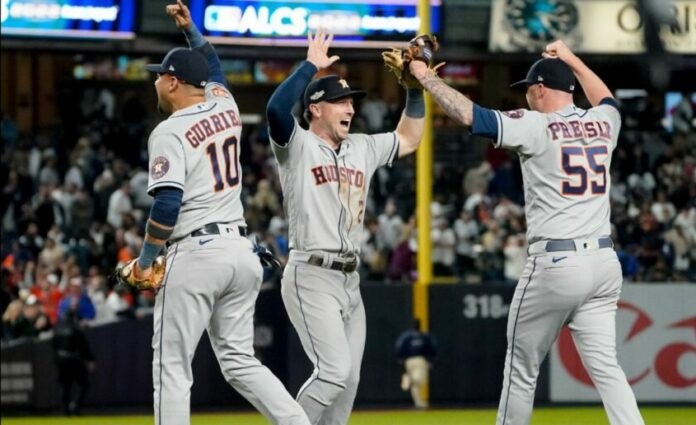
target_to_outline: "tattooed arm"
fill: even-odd
[[[473,111],[474,103],[466,97],[456,90],[449,86],[434,73],[430,71],[425,63],[421,61],[411,61],[409,65],[410,70],[413,76],[416,77],[423,86],[431,95],[435,101],[441,106],[448,116],[464,125],[471,126],[473,119]]]
[[[456,90],[449,86],[443,81],[421,61],[411,61],[409,65],[411,73],[423,86],[430,93],[433,98],[442,108],[448,116],[460,123],[467,126],[472,126],[471,130],[472,134],[490,138],[497,139],[498,133],[499,121],[496,117],[496,112],[480,106],[476,104]]]

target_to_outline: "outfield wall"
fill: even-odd
[[[624,288],[617,318],[617,346],[619,358],[640,401],[685,402],[696,400],[696,285],[645,285],[627,284]],[[514,288],[509,286],[431,285],[430,292],[432,333],[438,341],[439,353],[431,373],[431,397],[434,404],[479,403],[496,403],[500,391],[506,343],[505,332],[508,309]],[[126,408],[151,405],[152,389],[151,361],[152,318],[148,317],[142,320],[125,321],[88,329],[87,335],[96,357],[97,367],[91,378],[92,386],[87,401],[90,407]],[[394,356],[393,347],[397,336],[410,325],[412,287],[380,284],[362,286],[368,320],[367,344],[362,369],[362,379],[355,405],[406,405],[410,403],[409,395],[398,388],[401,369]],[[44,340],[2,348],[2,407],[4,412],[14,410],[49,410],[59,407],[56,371],[49,340]],[[294,394],[312,370],[285,315],[279,292],[276,288],[262,292],[259,298],[255,323],[255,343],[257,354]],[[588,383],[570,343],[569,335],[565,330],[550,355],[549,367],[545,362],[538,382],[537,401],[599,401],[595,390]],[[230,408],[248,408],[247,404],[223,379],[205,334],[194,359],[193,406],[226,406]]]

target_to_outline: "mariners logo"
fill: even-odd
[[[151,166],[150,173],[153,179],[158,179],[164,176],[168,172],[169,168],[169,162],[167,158],[163,156],[157,156],[153,161]]]
[[[579,36],[578,32],[579,16],[578,8],[573,0],[506,0],[505,15],[505,22],[510,35],[510,42],[515,45],[525,50],[534,51],[538,50],[551,41],[563,38],[568,44],[573,44]]]

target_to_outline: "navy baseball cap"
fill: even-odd
[[[309,104],[341,99],[349,96],[358,99],[364,97],[366,92],[359,90],[352,90],[346,81],[337,75],[330,75],[313,80],[307,87],[304,93],[303,100],[305,109]]]
[[[514,83],[509,87],[514,87],[523,85],[526,87],[530,85],[540,83],[549,88],[564,91],[570,93],[574,92],[575,84],[575,78],[573,73],[569,66],[560,59],[552,58],[545,58],[537,61],[531,66],[525,79]]]
[[[199,52],[183,47],[171,49],[164,58],[161,64],[149,64],[145,66],[146,70],[156,73],[172,75],[188,84],[201,88],[206,86],[208,78],[208,66],[205,57]]]

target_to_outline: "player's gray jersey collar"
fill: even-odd
[[[193,115],[210,111],[218,104],[214,103],[210,103],[206,101],[201,102],[179,110],[171,114],[169,118],[175,118],[185,116]]]
[[[317,144],[323,149],[333,152],[338,159],[348,154],[352,144],[348,142],[350,141],[347,137],[341,144],[338,153],[332,148],[322,139],[315,134],[312,133],[315,139]]]
[[[568,117],[574,115],[581,117],[585,115],[587,111],[578,107],[572,103],[559,110],[554,112],[554,113],[563,117]]]

